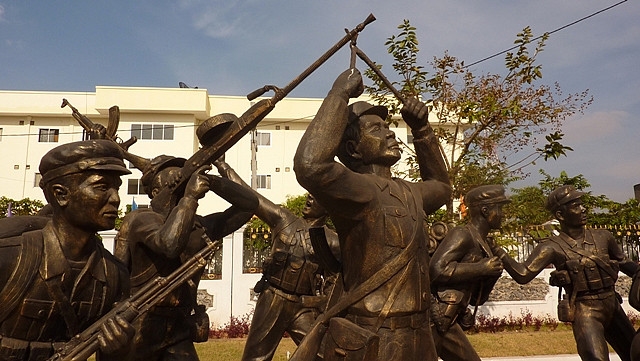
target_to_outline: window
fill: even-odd
[[[257,175],[256,181],[256,185],[258,189],[271,189],[271,176],[269,175]]]
[[[136,137],[140,140],[174,140],[174,125],[152,124],[131,124],[131,136]]]
[[[127,192],[127,194],[135,195],[140,194],[146,194],[143,189],[142,186],[140,179],[128,179]]]
[[[39,184],[42,178],[42,177],[41,173],[35,173],[34,180],[34,187],[39,187]]]
[[[59,129],[39,129],[39,142],[58,142],[59,138]]]
[[[271,144],[270,139],[271,133],[260,132],[256,132],[256,142],[257,146],[270,146]]]

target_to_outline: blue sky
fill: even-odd
[[[471,63],[511,47],[516,34],[528,25],[536,35],[554,30],[616,4],[613,8],[552,34],[539,60],[543,67],[543,82],[558,82],[566,94],[588,90],[595,100],[585,113],[564,122],[565,144],[575,149],[557,162],[540,162],[528,170],[533,174],[524,184],[536,184],[539,178],[537,169],[542,168],[555,177],[564,169],[571,177],[582,173],[592,185],[591,191],[621,202],[633,197],[633,185],[640,182],[640,148],[636,145],[640,132],[640,5],[637,1],[555,0],[497,0],[423,1],[334,0],[314,1],[300,0],[258,1],[217,0],[59,1],[28,2],[0,0],[0,90],[95,91],[95,86],[177,87],[179,82],[208,89],[210,94],[244,95],[266,84],[284,86],[343,36],[345,28],[352,28],[372,13],[378,18],[359,37],[358,44],[372,59],[389,69],[391,61],[384,44],[388,37],[397,33],[397,27],[406,18],[416,27],[420,43],[420,61],[424,64],[445,52]],[[348,67],[349,55],[346,46],[289,95],[296,97],[323,97],[337,75]],[[472,69],[478,73],[502,73],[504,55],[476,64]]]

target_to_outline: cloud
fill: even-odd
[[[563,130],[567,143],[590,143],[595,140],[624,131],[625,121],[631,117],[626,111],[615,110],[604,111],[588,113],[583,116],[571,118],[564,123]]]
[[[238,36],[244,30],[238,24],[245,13],[242,2],[230,0],[226,1],[218,1],[184,0],[179,3],[182,10],[191,15],[193,27],[207,36],[216,39],[224,39]]]
[[[5,20],[5,10],[4,6],[0,4],[0,22],[4,22]]]
[[[239,30],[237,26],[237,19],[233,19],[229,14],[234,10],[229,8],[226,9],[222,9],[218,7],[214,8],[210,7],[195,15],[193,24],[195,28],[203,32],[208,36],[217,39],[221,39],[229,37],[232,35],[236,35]]]

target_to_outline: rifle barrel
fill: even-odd
[[[375,16],[371,12],[367,18],[353,29],[347,32],[347,34],[306,69],[297,77],[288,84],[288,85],[281,89],[281,92],[276,92],[276,97],[279,97],[278,101],[283,98],[302,82],[307,77],[352,39],[358,35],[368,24],[376,20]]]
[[[394,95],[404,104],[406,103],[405,97],[395,88],[391,82],[382,72],[377,66],[361,49],[354,45],[351,46],[355,51],[356,55],[362,59],[369,67],[381,80]]]
[[[152,281],[147,283],[137,292],[127,300],[120,303],[108,313],[62,346],[48,361],[78,361],[85,360],[99,349],[98,336],[101,332],[101,325],[110,319],[118,315],[131,322],[149,310],[194,275],[205,266],[207,257],[214,253],[222,245],[219,240],[208,244],[169,275],[165,277],[158,276]]]
[[[352,39],[370,23],[376,20],[372,13],[365,20],[350,31],[330,49],[282,89],[272,86],[266,86],[253,92],[248,96],[249,100],[266,89],[272,88],[276,91],[273,97],[263,99],[254,104],[237,119],[220,137],[215,143],[201,148],[189,158],[181,170],[181,180],[169,188],[163,188],[151,201],[152,207],[166,217],[177,202],[180,193],[193,173],[203,165],[209,164],[219,158],[232,146],[236,143],[273,110],[277,102],[281,100],[331,56]]]

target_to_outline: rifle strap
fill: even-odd
[[[408,263],[415,254],[414,247],[411,246],[418,243],[412,240],[411,244],[404,249],[390,262],[365,281],[347,293],[339,299],[337,303],[330,308],[318,318],[318,322],[326,322],[332,317],[338,314],[348,307],[357,302],[381,286],[392,277],[402,270]]]
[[[402,274],[394,286],[383,307],[375,324],[374,328],[377,332],[384,322],[387,316],[390,311],[393,304],[402,287],[407,280],[409,272],[410,267],[414,260],[412,258],[405,268]]]
[[[4,321],[15,309],[23,299],[26,292],[37,274],[39,264],[40,265],[43,253],[43,239],[41,231],[24,232],[22,242],[19,237],[15,237],[15,245],[21,245],[21,252],[18,258],[17,264],[4,287],[0,292],[0,305],[3,305],[0,309],[0,322]],[[3,246],[9,246],[3,239]]]
[[[80,323],[76,314],[69,300],[62,290],[61,280],[61,276],[56,276],[45,281],[48,291],[50,295],[56,303],[57,307],[61,314],[69,330],[69,334],[74,335],[80,332]]]
[[[317,319],[317,322],[327,322],[332,317],[338,314],[351,305],[354,304],[381,286],[404,268],[405,268],[405,274],[408,273],[410,262],[416,254],[416,249],[419,243],[416,236],[419,229],[422,228],[422,223],[419,221],[415,223],[409,243],[397,256],[365,281],[346,293],[345,296],[340,298],[337,303],[330,308]],[[394,288],[388,297],[379,316],[377,323],[382,324],[398,294],[402,285],[406,280],[406,275],[402,275],[398,280]],[[417,213],[417,199],[413,192],[409,189]]]

